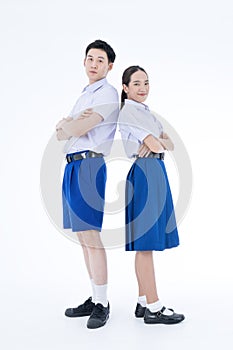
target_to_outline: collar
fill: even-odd
[[[94,92],[100,88],[107,83],[107,79],[106,78],[102,78],[104,79],[101,79],[92,84],[86,86],[83,90],[83,92]]]
[[[141,108],[149,111],[149,107],[145,104],[138,102],[137,102],[133,100],[125,99],[125,103],[127,104],[131,104]]]

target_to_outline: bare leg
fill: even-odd
[[[140,270],[137,265],[138,265],[137,253],[136,252],[135,259],[135,271],[137,279],[138,285],[138,294],[139,296],[143,296],[145,295],[145,291],[142,284],[140,280],[140,272],[139,272]]]
[[[83,253],[86,266],[90,279],[94,279],[93,278],[91,271],[89,257],[88,250],[86,246],[85,245],[84,239],[83,238],[83,234],[86,234],[82,232],[77,232],[77,234],[78,238],[83,250]]]
[[[153,260],[153,252],[151,251],[137,251],[135,257],[135,268],[139,289],[139,295],[146,295],[147,302],[148,304],[153,303],[159,300],[157,292]]]
[[[106,253],[101,240],[99,232],[94,230],[90,230],[88,231],[80,232],[78,236],[81,241],[83,248],[84,256],[87,268],[90,276],[94,281],[95,285],[102,285],[107,284],[107,262]]]

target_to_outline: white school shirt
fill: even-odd
[[[156,114],[152,114],[149,109],[147,105],[131,100],[126,99],[124,105],[119,114],[119,127],[126,154],[130,158],[131,158],[138,154],[138,150],[146,136],[150,135],[150,134],[157,138],[161,136],[163,129],[162,125],[158,119],[156,118]]]
[[[76,120],[87,108],[91,108],[103,117],[102,121],[92,129],[85,134],[79,137],[71,137],[66,143],[64,149],[64,153],[73,153],[87,150],[91,150],[98,153],[103,153],[104,156],[109,155],[116,129],[119,112],[119,102],[117,90],[107,82],[106,78],[105,78],[85,87],[81,95],[74,106],[69,116]]]

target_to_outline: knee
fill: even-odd
[[[84,242],[85,246],[91,249],[94,249],[103,248],[102,242],[98,231],[93,230],[89,230],[82,233],[82,241]]]
[[[84,246],[85,246],[84,232],[82,231],[78,231],[80,232],[76,232],[76,234],[81,245]]]
[[[144,258],[152,256],[152,251],[137,251],[136,254],[137,257],[144,257]]]

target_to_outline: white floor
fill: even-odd
[[[109,273],[109,298],[111,306],[110,319],[105,327],[95,330],[87,330],[86,325],[87,318],[71,319],[64,316],[65,308],[75,306],[90,294],[90,289],[86,275],[83,271],[83,266],[80,247],[71,247],[69,242],[65,247],[66,252],[70,250],[70,256],[61,256],[59,261],[55,252],[55,258],[50,255],[50,264],[46,255],[35,265],[35,260],[31,259],[31,263],[24,265],[24,273],[17,274],[17,262],[15,266],[16,272],[12,281],[1,286],[0,325],[0,348],[6,350],[35,350],[96,349],[141,349],[149,347],[153,349],[175,349],[186,350],[207,349],[216,350],[221,348],[225,350],[233,348],[233,319],[232,284],[222,280],[216,281],[205,279],[200,273],[200,278],[191,274],[185,277],[186,270],[175,273],[176,266],[180,267],[180,261],[174,262],[173,270],[166,268],[158,267],[159,290],[161,299],[168,307],[174,307],[176,311],[184,313],[187,318],[181,324],[168,326],[164,325],[144,325],[143,320],[134,318],[134,310],[137,296],[136,283],[133,271],[133,255],[128,255],[121,250],[108,251]],[[157,259],[160,265],[165,261],[161,254]],[[78,263],[73,261],[76,250],[78,253]],[[174,257],[170,253],[167,257],[169,264]],[[165,271],[169,276],[169,281],[164,277]],[[121,263],[116,263],[118,258]]]

